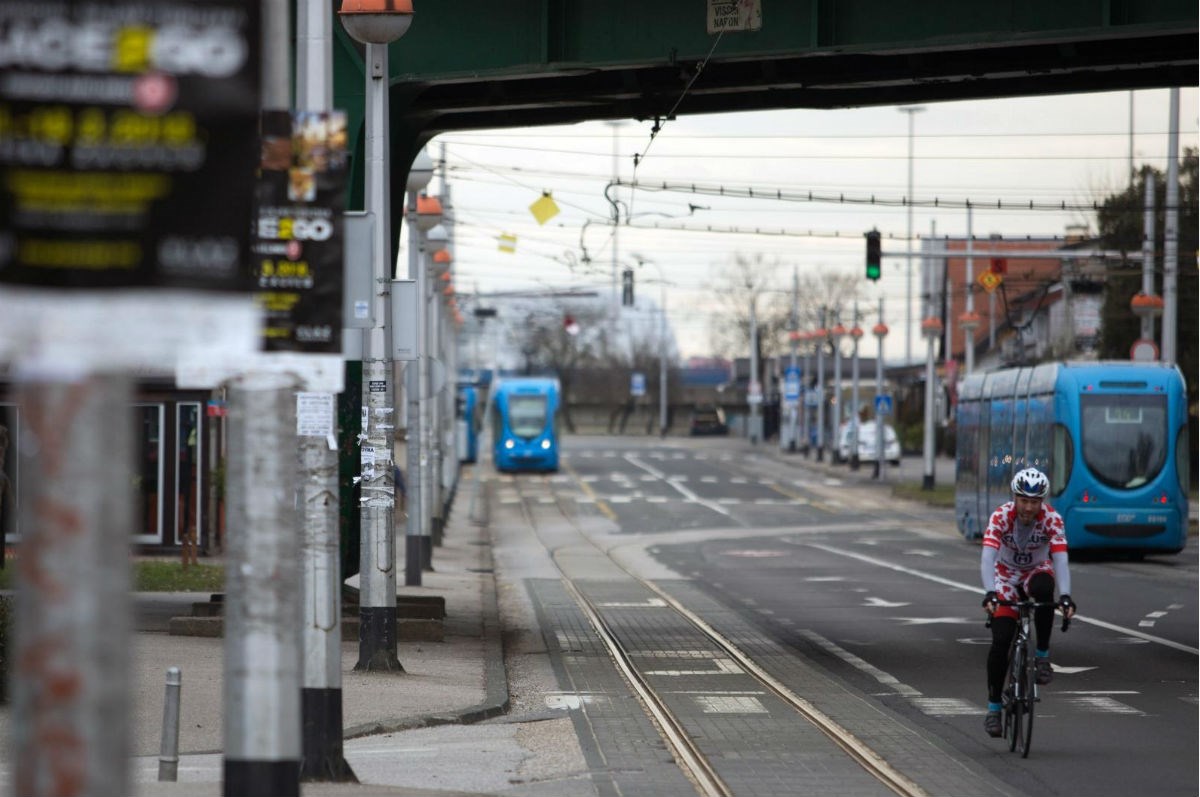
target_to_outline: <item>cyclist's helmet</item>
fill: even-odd
[[[1047,478],[1042,472],[1035,468],[1025,468],[1017,473],[1012,479],[1011,488],[1014,495],[1033,498],[1045,498],[1049,490],[1049,483]]]

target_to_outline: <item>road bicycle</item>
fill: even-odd
[[[1036,609],[1044,607],[1058,607],[1057,603],[1026,599],[1018,601],[997,601],[997,605],[1013,607],[1018,611],[1017,630],[1010,647],[1008,665],[1002,694],[1003,736],[1009,743],[1009,750],[1015,752],[1019,747],[1023,758],[1028,758],[1032,739],[1035,705],[1040,699],[1036,676],[1035,656],[1036,640],[1033,618]],[[1065,632],[1068,628],[1070,619],[1064,615],[1061,628]],[[992,619],[989,615],[986,625],[990,627]]]

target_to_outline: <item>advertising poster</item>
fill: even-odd
[[[343,274],[343,217],[347,160],[346,117],[343,112],[324,113],[279,111],[263,113],[261,158],[254,244],[256,295],[265,315],[264,351],[341,354]]]
[[[149,1],[0,2],[0,283],[35,287],[101,289],[140,287],[250,291],[249,221],[252,217],[260,98],[260,3],[253,0]]]

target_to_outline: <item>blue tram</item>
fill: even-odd
[[[559,466],[559,433],[560,387],[557,379],[540,377],[503,378],[492,385],[491,410],[494,466],[501,471],[557,471]]]
[[[477,419],[478,407],[478,392],[476,386],[467,384],[459,386],[456,399],[456,409],[458,429],[458,459],[464,463],[476,463],[478,455],[478,435],[479,427]]]
[[[1189,453],[1185,383],[1177,367],[1159,364],[1112,361],[1052,363],[971,375],[960,386],[956,420],[956,518],[959,531],[968,538],[981,537],[993,509],[1010,498],[1010,479],[1017,470],[1031,465],[1047,473],[1052,487],[1047,501],[1063,516],[1071,549],[1115,549],[1137,554],[1179,552],[1187,542]]]

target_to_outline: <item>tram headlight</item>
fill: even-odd
[[[542,440],[540,445],[543,450],[548,450],[551,446],[551,442],[547,439]]]
[[[514,441],[511,439],[507,439],[504,443],[504,447],[509,450],[513,449],[515,445]]]

